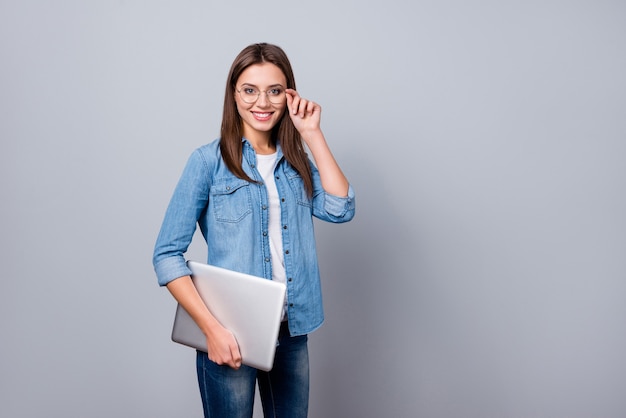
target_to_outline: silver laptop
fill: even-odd
[[[284,284],[258,277],[188,260],[187,265],[192,272],[192,279],[198,292],[210,311],[222,325],[233,333],[239,346],[243,364],[268,372],[272,368],[283,309],[286,288]],[[207,352],[206,338],[195,322],[179,304],[176,313],[171,338],[175,342],[195,348]]]

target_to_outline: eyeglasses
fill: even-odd
[[[282,104],[285,99],[285,89],[281,86],[275,86],[265,91],[261,91],[256,87],[245,85],[237,91],[244,102],[250,104],[255,103],[260,97],[261,93],[265,93],[267,98],[270,103],[275,104]]]

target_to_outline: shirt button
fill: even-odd
[[[255,164],[251,164],[251,167],[254,168],[255,168]]]
[[[287,225],[284,225],[283,228],[284,229],[286,230],[288,228]]]
[[[276,176],[276,180],[280,180],[280,177],[278,176]]]
[[[285,253],[286,254],[288,255],[289,254],[289,250],[286,250]]]
[[[262,205],[262,209],[265,210],[267,209],[267,206],[266,205]]]
[[[292,307],[295,305],[292,303],[290,303],[289,306]]]
[[[288,281],[291,282],[293,281],[293,278],[289,277],[291,278],[288,278]]]
[[[269,262],[270,260],[267,256],[265,259],[265,262]]]
[[[283,198],[280,199],[282,200],[280,201],[285,202],[285,199]]]
[[[268,234],[267,230],[266,232],[265,230],[263,233],[263,236],[267,236]]]

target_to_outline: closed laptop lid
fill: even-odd
[[[238,343],[242,358],[242,363],[261,370],[268,371],[272,368],[283,309],[286,289],[285,284],[242,273],[189,260],[187,264],[192,272],[192,280],[200,296],[210,311],[221,324],[232,332]],[[207,352],[206,338],[195,322],[179,304],[176,311],[171,340]]]

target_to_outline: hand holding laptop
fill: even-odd
[[[239,346],[232,332],[228,330],[216,321],[216,324],[211,334],[207,335],[207,352],[209,359],[219,365],[227,365],[235,369],[239,369],[242,363],[242,359]]]
[[[237,369],[242,363],[267,372],[272,369],[286,293],[285,284],[189,260],[187,264],[193,276],[175,280],[168,284],[168,288],[179,302],[172,332],[172,340],[208,353],[211,360],[218,364],[225,364]]]
[[[206,344],[208,356],[210,360],[220,365],[227,365],[237,370],[241,365],[241,356],[238,344],[232,332],[222,326],[211,313],[201,299],[198,301],[199,295],[190,277],[188,276],[170,282],[167,286],[169,290],[179,303],[187,308],[186,312],[194,312],[193,318],[196,323],[206,325],[203,327],[198,326],[198,329],[204,329],[203,333],[206,339]]]

